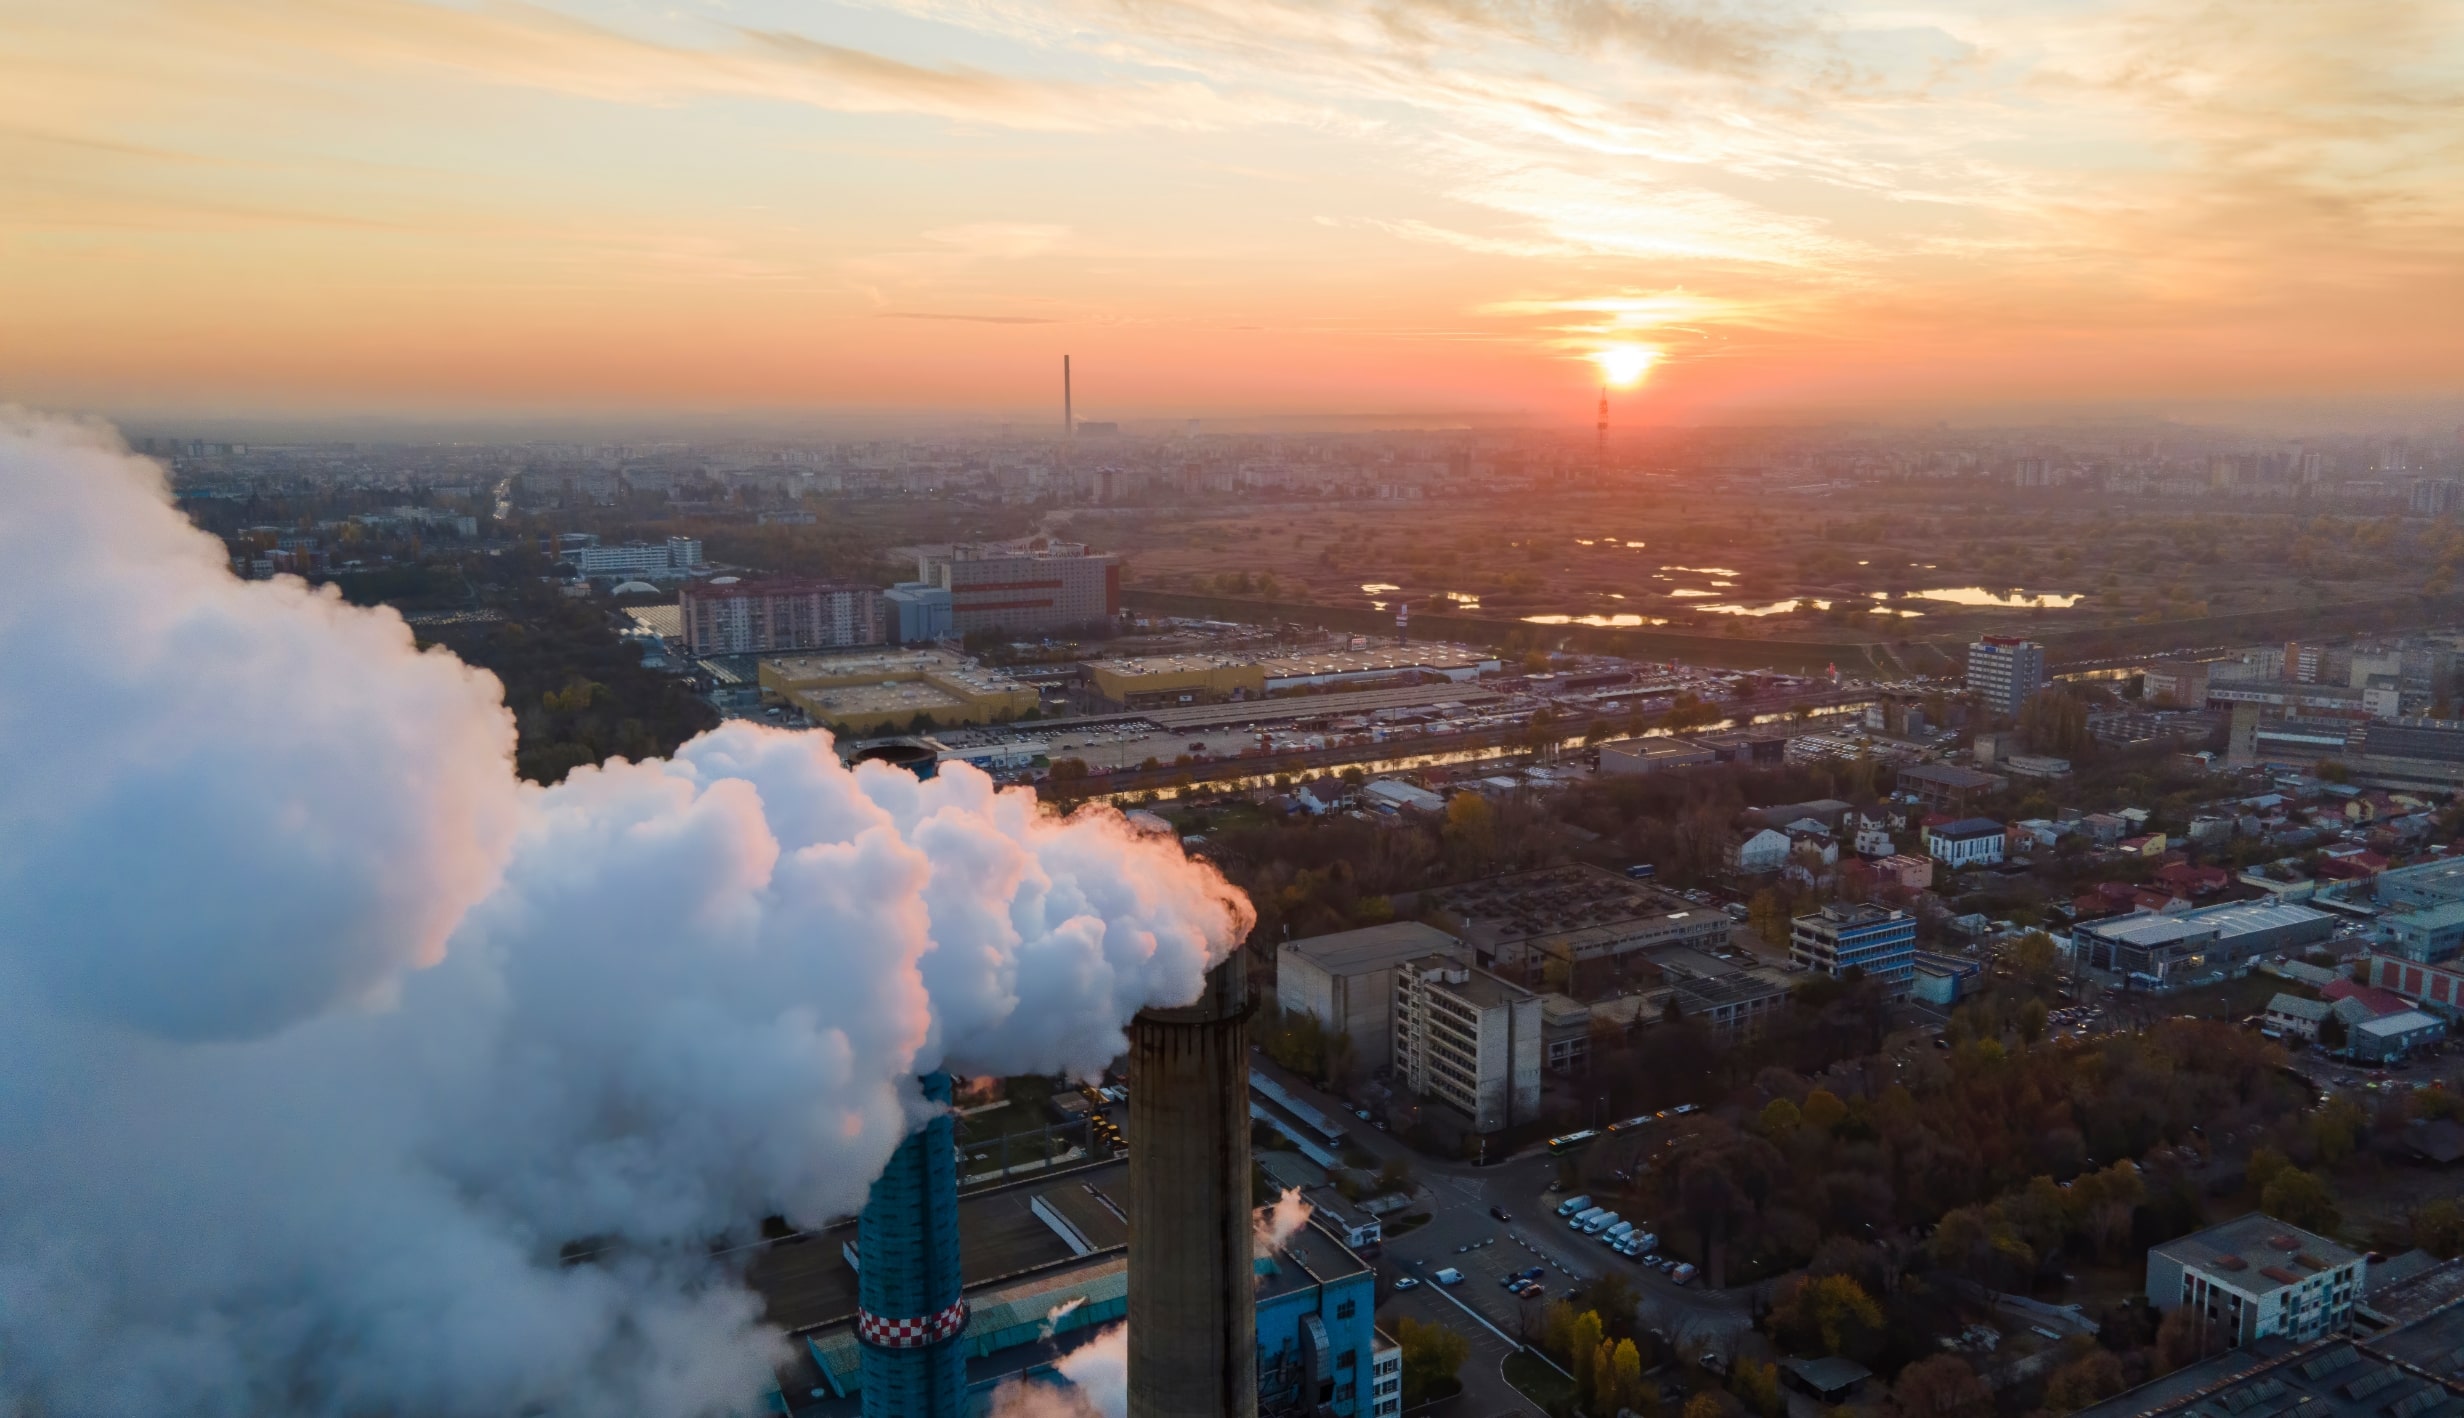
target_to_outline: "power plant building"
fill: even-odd
[[[1040,547],[964,545],[918,556],[918,582],[950,593],[951,632],[962,635],[981,631],[1017,634],[1049,634],[1114,620],[1120,611],[1120,567],[1116,556],[1090,553],[1085,546],[1053,543]]]

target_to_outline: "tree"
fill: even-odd
[[[1993,1412],[1993,1392],[1964,1361],[1953,1355],[1940,1354],[1914,1362],[1903,1369],[1892,1389],[1893,1401],[1905,1418],[1985,1418]]]
[[[2162,1373],[2177,1370],[2221,1350],[2227,1337],[2216,1328],[2205,1324],[2199,1312],[2191,1305],[2182,1305],[2167,1313],[2158,1328],[2155,1345],[2157,1372]]]
[[[2011,949],[2010,962],[2013,970],[2031,989],[2041,993],[2052,988],[2056,982],[2059,965],[2059,949],[2050,935],[2040,930],[2031,930],[2019,938]]]
[[[1637,1345],[1630,1338],[1617,1340],[1611,1359],[1612,1379],[1608,1387],[1612,1402],[1601,1405],[1611,1412],[1623,1409],[1641,1409],[1645,1406],[1641,1359]]]
[[[2269,1215],[2303,1229],[2318,1232],[2333,1231],[2340,1218],[2332,1194],[2324,1182],[2312,1173],[2289,1167],[2279,1173],[2261,1189],[2261,1209]]]
[[[1733,1367],[1730,1378],[1730,1389],[1747,1407],[1763,1418],[1780,1418],[1786,1411],[1785,1399],[1780,1388],[1776,1365],[1740,1356]]]
[[[1806,1126],[1828,1133],[1847,1117],[1847,1107],[1838,1096],[1826,1089],[1816,1088],[1809,1093],[1801,1110],[1802,1121]]]
[[[1813,1277],[1799,1276],[1784,1284],[1776,1296],[1768,1319],[1773,1333],[1784,1344],[1793,1349],[1817,1348],[1823,1353],[1862,1359],[1877,1351],[1884,1332],[1882,1310],[1854,1277],[1843,1273]]]
[[[1802,1120],[1802,1114],[1797,1105],[1785,1097],[1775,1097],[1760,1112],[1757,1127],[1767,1137],[1778,1139],[1795,1130]]]
[[[1457,1375],[1470,1350],[1469,1340],[1444,1325],[1403,1317],[1397,1321],[1397,1338],[1402,1358],[1403,1406],[1412,1407],[1451,1391],[1459,1385]]]
[[[1569,1337],[1569,1365],[1576,1382],[1578,1402],[1588,1409],[1597,1395],[1596,1359],[1603,1337],[1602,1322],[1597,1312],[1586,1310],[1575,1318]]]
[[[2410,1221],[2414,1244],[2442,1259],[2450,1259],[2464,1252],[2464,1206],[2450,1196],[2427,1201],[2411,1214]]]
[[[2127,1387],[2127,1380],[2119,1356],[2111,1350],[2099,1347],[2057,1370],[2048,1381],[2045,1397],[2046,1407],[2057,1414],[2077,1411],[2120,1393]]]

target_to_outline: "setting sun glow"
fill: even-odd
[[[1599,349],[1591,357],[1609,384],[1621,388],[1629,388],[1639,384],[1659,358],[1660,352],[1653,347],[1634,344],[1616,344]]]

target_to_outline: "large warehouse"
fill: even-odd
[[[2121,976],[2135,988],[2169,989],[2199,978],[2243,973],[2260,959],[2326,941],[2334,935],[2335,917],[2307,907],[2268,901],[2244,901],[2175,913],[2144,913],[2083,923],[2069,932],[2074,954],[2084,966]]]

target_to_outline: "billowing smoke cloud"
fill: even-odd
[[[1061,821],[964,767],[924,783],[876,764],[848,772],[825,738],[731,724],[662,761],[584,769],[551,790],[514,780],[511,724],[492,677],[415,646],[402,621],[287,582],[241,584],[168,503],[158,472],[92,427],[0,413],[0,1047],[0,1411],[195,1415],[749,1412],[781,1347],[712,1245],[774,1211],[807,1222],[850,1211],[920,1108],[918,1070],[1093,1072],[1121,1051],[1123,1022],[1143,1003],[1186,1000],[1250,921],[1247,905],[1210,870],[1096,812]],[[593,1264],[560,1264],[560,1248],[586,1238],[602,1245]]]
[[[1007,1380],[996,1390],[991,1407],[993,1418],[1128,1418],[1126,1322],[1114,1324],[1055,1362],[1056,1377]]]

